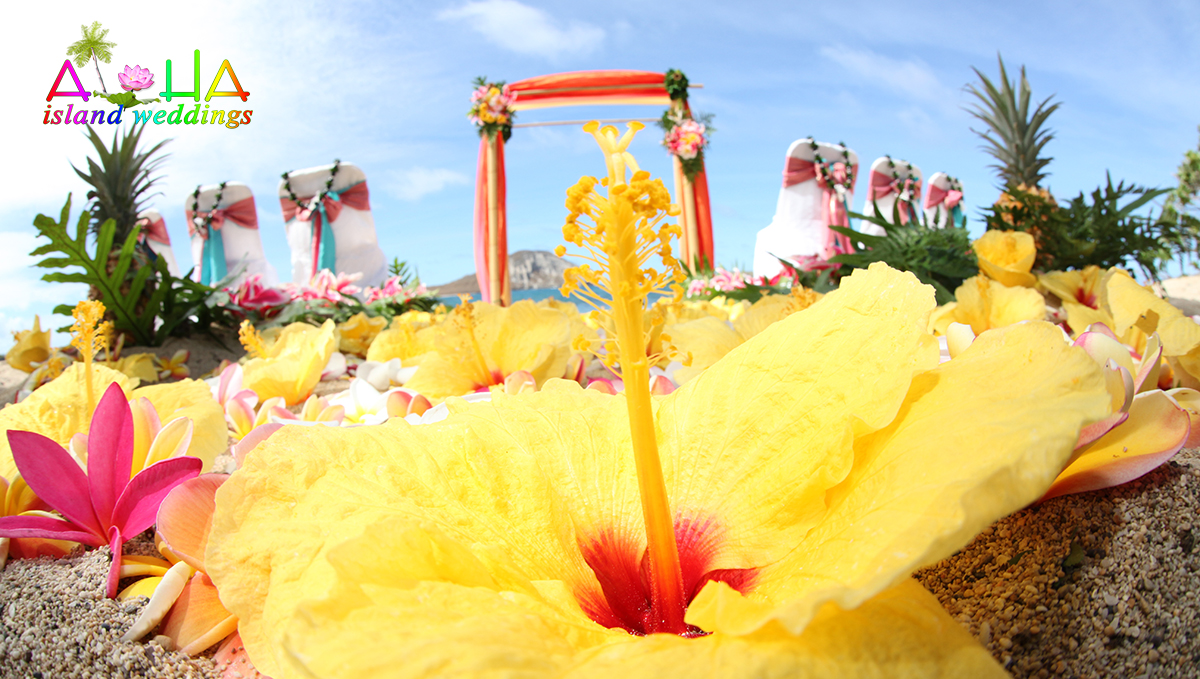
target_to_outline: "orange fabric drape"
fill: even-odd
[[[699,239],[698,250],[703,264],[709,267],[716,266],[713,259],[714,251],[711,212],[706,174],[706,171],[702,170],[694,178],[695,211],[697,226],[697,231]]]
[[[663,73],[628,70],[597,70],[561,73],[536,77],[509,83],[509,89],[517,94],[514,111],[569,105],[608,104],[637,104],[668,105],[670,101],[664,85],[665,77]]]
[[[488,215],[489,211],[488,196],[488,168],[487,164],[489,139],[486,134],[481,136],[478,160],[474,220],[474,237],[476,272],[482,300],[495,303],[499,300],[508,300],[511,294],[508,288],[506,222],[506,199],[503,135],[496,134],[499,217],[497,244],[489,243]],[[498,261],[501,267],[500,277],[502,288],[497,295],[493,295],[490,282],[489,252],[494,247],[499,249]]]

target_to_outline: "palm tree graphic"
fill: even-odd
[[[96,21],[92,23],[90,27],[81,25],[82,38],[68,46],[67,54],[73,61],[76,67],[83,67],[90,58],[94,63],[102,90],[107,93],[99,67],[99,62],[110,63],[112,56],[112,48],[116,48],[116,44],[105,40],[109,30],[102,28],[100,22]]]

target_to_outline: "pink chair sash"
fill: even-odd
[[[326,261],[322,262],[322,214],[325,215],[330,225],[337,220],[344,206],[363,211],[370,210],[369,194],[365,180],[333,194],[324,193],[319,204],[314,201],[315,195],[299,197],[299,203],[287,197],[280,197],[282,212],[285,223],[295,219],[300,222],[312,222],[312,275],[316,275],[322,268],[336,268],[336,248],[332,229],[327,234],[329,242],[325,244]]]
[[[922,192],[921,182],[912,178],[896,179],[890,176],[873,170],[871,174],[867,200],[871,202],[890,194],[900,194],[907,188],[912,196],[912,202],[918,203]],[[899,211],[901,224],[908,223],[913,217],[910,213],[908,202],[899,202]]]
[[[931,185],[925,203],[924,208],[929,209],[940,204],[944,206],[947,210],[951,210],[961,202],[963,195],[962,191],[952,190],[945,190],[935,185]]]
[[[152,221],[148,218],[144,218],[137,220],[136,225],[142,227],[142,235],[147,239],[166,245],[170,245],[169,235],[166,228],[164,219],[160,217],[156,220]]]
[[[783,187],[785,188],[815,179],[822,190],[822,220],[825,225],[849,227],[849,220],[845,204],[839,197],[833,186],[828,185],[817,171],[816,162],[788,157],[783,174]],[[852,253],[854,250],[849,237],[826,228],[823,257],[826,259],[840,253]],[[847,179],[847,169],[844,163],[838,162],[832,164],[830,171],[836,184],[844,184]],[[853,174],[857,178],[857,164]],[[848,190],[853,191],[852,185]]]
[[[211,215],[211,225],[214,230],[220,230],[227,219],[245,228],[258,229],[257,214],[254,199],[252,195],[223,208],[217,209],[210,212],[198,211],[194,213],[190,210],[186,211],[188,230],[190,236],[200,235],[202,239],[208,239],[207,231],[198,229],[195,224],[195,218],[205,219]]]

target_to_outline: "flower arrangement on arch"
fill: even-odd
[[[511,136],[512,123],[516,113],[511,109],[517,98],[517,93],[511,91],[505,81],[489,82],[482,75],[473,81],[475,88],[471,96],[472,105],[467,115],[470,121],[478,127],[481,136],[485,134],[491,139],[499,132],[506,142]]]

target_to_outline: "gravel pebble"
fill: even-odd
[[[0,677],[9,678],[160,678],[219,679],[220,675],[210,659],[203,657],[192,658],[180,653],[167,651],[155,643],[122,642],[119,637],[130,627],[146,601],[142,597],[125,603],[105,598],[104,589],[111,560],[109,549],[104,547],[59,559],[46,558],[10,560],[0,576]],[[154,546],[143,536],[127,543],[129,553],[148,553]]]
[[[1117,488],[1057,498],[1019,512],[993,525],[957,554],[915,574],[957,621],[973,633],[1016,678],[1054,676],[1071,677],[1196,677],[1200,671],[1200,554],[1191,523],[1200,507],[1200,450],[1190,448],[1150,474]]]

